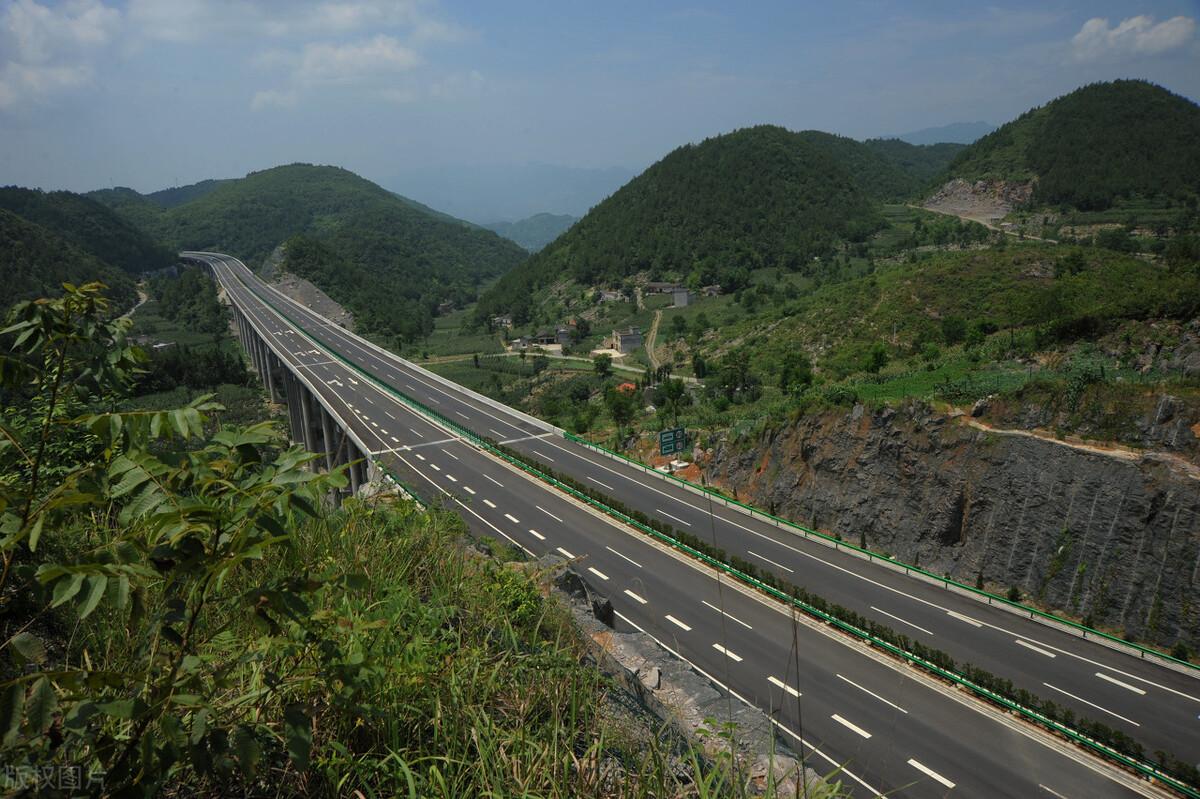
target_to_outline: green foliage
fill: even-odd
[[[1066,205],[1085,210],[1109,208],[1117,199],[1137,196],[1167,198],[1177,201],[1196,196],[1200,175],[1200,107],[1187,99],[1145,81],[1123,80],[1088,85],[1025,114],[972,144],[955,158],[946,175],[968,179],[999,178],[1023,180],[1038,177],[1032,202],[1037,205]]]
[[[871,196],[882,200],[895,201],[909,198],[924,188],[931,178],[946,167],[963,145],[945,144],[926,146],[912,145],[897,139],[886,140],[876,139],[860,142],[847,137],[816,131],[803,131],[798,135],[807,141],[827,151],[849,174],[857,186]]]
[[[0,278],[4,285],[3,296],[9,303],[57,294],[63,283],[81,284],[99,280],[108,286],[114,309],[126,310],[136,303],[136,291],[132,280],[125,272],[101,261],[53,232],[5,210],[0,209]]]
[[[220,182],[190,200],[158,212],[148,223],[157,234],[181,249],[221,249],[256,266],[284,241],[289,243],[284,268],[311,280],[354,313],[361,331],[410,342],[432,332],[432,319],[440,302],[453,299],[459,306],[473,300],[483,282],[496,277],[518,264],[526,255],[519,247],[495,234],[441,215],[396,195],[348,171],[333,167],[294,164],[248,174],[245,178]]]
[[[0,207],[50,231],[101,261],[127,273],[136,274],[165,267],[175,262],[175,253],[107,207],[88,197],[64,191],[46,192],[9,186],[0,189]]]
[[[698,284],[720,283],[729,291],[745,284],[749,269],[777,265],[793,271],[811,267],[812,258],[830,255],[839,241],[861,240],[881,224],[874,202],[826,147],[778,127],[762,126],[738,131],[675,150],[604,201],[548,247],[502,279],[482,297],[476,314],[481,323],[495,313],[512,312],[518,325],[528,321],[532,292],[566,276],[583,285],[615,284],[643,270],[656,279],[693,276]]]
[[[612,359],[611,355],[605,354],[598,354],[593,359],[593,365],[595,373],[601,378],[608,377],[612,371]]]

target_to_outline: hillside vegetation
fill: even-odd
[[[569,278],[585,285],[613,284],[645,271],[657,280],[671,276],[698,284],[739,282],[738,274],[759,266],[780,266],[793,270],[835,249],[840,241],[865,239],[880,223],[872,198],[856,184],[849,171],[824,147],[779,127],[761,125],[680,147],[603,201],[555,242],[508,275],[480,300],[480,315],[508,311],[527,317],[530,294],[558,279]]]
[[[98,280],[107,284],[114,307],[118,310],[129,309],[136,301],[136,292],[131,278],[126,272],[102,261],[56,233],[6,210],[0,209],[0,280],[4,284],[0,296],[8,303],[40,297],[58,295],[64,282],[78,284]]]
[[[961,151],[945,173],[945,178],[1036,180],[1032,201],[1036,205],[1066,205],[1085,210],[1103,210],[1121,199],[1139,196],[1177,203],[1195,199],[1200,187],[1200,105],[1146,81],[1123,80],[1089,85],[1025,113]]]
[[[10,186],[0,189],[0,207],[53,232],[101,261],[131,274],[137,274],[171,265],[175,260],[175,254],[150,235],[107,207],[88,197],[64,191],[47,192]]]
[[[210,249],[234,254],[255,268],[281,244],[290,242],[282,267],[309,279],[353,313],[362,332],[403,340],[430,331],[438,304],[447,300],[461,304],[475,299],[482,284],[508,271],[526,256],[518,246],[492,233],[432,212],[341,168],[295,164],[252,173],[244,178],[219,182],[189,201],[164,209],[153,200],[122,194],[109,196],[163,239],[180,249]]]

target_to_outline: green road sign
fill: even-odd
[[[683,428],[673,428],[675,429],[666,430],[659,432],[660,451],[660,455],[666,456],[683,451],[687,443],[687,439],[686,434]]]

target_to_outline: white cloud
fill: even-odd
[[[1196,29],[1196,21],[1190,17],[1178,16],[1156,24],[1152,16],[1140,15],[1123,20],[1113,28],[1105,18],[1094,18],[1087,20],[1071,41],[1074,59],[1081,61],[1091,61],[1100,59],[1159,55],[1180,48],[1192,40]]]
[[[263,90],[255,93],[251,101],[251,109],[257,111],[275,108],[292,108],[296,106],[298,99],[298,93],[294,90]]]
[[[369,40],[344,44],[313,43],[305,45],[295,77],[302,83],[349,82],[408,70],[420,64],[422,59],[414,50],[403,45],[392,36],[379,35]]]
[[[0,110],[10,109],[27,102],[43,103],[57,93],[91,83],[94,73],[92,62],[98,52],[112,41],[121,26],[121,13],[97,0],[73,0],[54,7],[43,5],[35,0],[13,0],[0,13],[0,84]]]

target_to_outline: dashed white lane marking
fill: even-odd
[[[547,461],[551,462],[555,462],[553,458],[542,453],[537,450],[531,450],[534,455],[539,457]]]
[[[702,599],[702,604],[703,604],[711,609],[716,611],[727,618],[739,624],[748,629],[753,629],[753,627],[745,622]]]
[[[802,694],[796,689],[773,676],[768,676],[768,681],[772,684],[788,693],[798,699]]]
[[[1052,796],[1058,799],[1067,799],[1067,797],[1060,793],[1044,785],[1039,783],[1038,786],[1041,789]]]
[[[519,520],[514,516],[506,512],[503,516],[515,524],[520,524]]]
[[[487,479],[492,482],[496,485],[502,488],[504,487],[503,484],[488,475],[484,474],[485,479]]]
[[[397,419],[394,415],[389,412],[384,411],[386,412],[384,413],[390,418],[395,421],[397,421]]]
[[[498,436],[502,438],[505,434],[502,433],[494,428],[489,428],[489,431]]]
[[[647,600],[630,590],[626,589],[625,588],[624,593],[639,603],[643,605],[647,603]]]
[[[874,606],[870,606],[871,609],[913,628],[921,631],[931,636],[935,635],[932,632],[922,627]]]
[[[1095,676],[1101,679],[1126,689],[1139,695],[1145,695],[1146,691],[1117,679],[1101,672],[1096,672]]]
[[[372,426],[376,427],[374,428],[379,428],[380,426],[378,422],[372,421],[371,422]]]
[[[908,711],[901,707],[848,678],[840,674],[835,674],[838,678],[897,710],[907,715]]]
[[[660,509],[656,508],[656,511],[664,516],[684,525],[689,527],[692,526],[691,523],[685,521],[679,518],[665,512]]]
[[[748,554],[774,566],[790,573],[794,573],[794,570],[755,552],[747,549]]]
[[[588,476],[587,480],[588,479],[593,482],[602,487],[611,491],[615,490],[610,486],[594,478],[595,477]]]
[[[410,431],[419,438],[424,438],[423,434],[422,434],[416,430],[410,427]]]
[[[483,501],[485,505],[486,505],[491,508],[495,509],[497,506],[491,501],[487,499],[484,499]]]
[[[414,453],[415,457],[422,461],[425,461],[426,459],[424,456],[419,453]]]
[[[1014,639],[1014,643],[1047,657],[1052,658],[1057,658],[1056,654],[1040,647],[1020,639]]]
[[[545,536],[544,536],[534,529],[530,528],[528,532],[532,535],[536,537],[538,540],[543,541],[545,540]]]
[[[464,419],[468,419],[468,421],[470,417],[463,413],[459,411],[455,411],[455,413]]]
[[[476,494],[475,490],[468,486],[464,485],[463,489],[469,493],[469,494],[474,495]]]
[[[406,383],[405,386],[408,390],[413,391],[415,391],[415,388],[410,384]]]
[[[947,610],[948,615],[959,620],[972,625],[978,628],[983,626],[982,623],[970,617],[951,610]]]
[[[540,506],[535,506],[538,510],[542,512],[559,522],[562,523],[564,520],[549,511],[545,509]]]
[[[557,551],[569,559],[574,559],[575,555],[569,551],[562,547],[556,547]]]
[[[621,553],[609,546],[604,547],[612,553],[622,558],[636,567],[642,568],[641,564],[634,560]]]
[[[390,439],[393,443],[400,444],[399,439],[394,436],[391,436]]]
[[[448,473],[447,474],[446,476],[449,481],[457,483],[458,479],[452,475]]]
[[[871,733],[840,716],[841,715],[834,713],[831,718],[865,739],[872,738]]]
[[[690,626],[669,614],[665,616],[667,620],[679,627],[685,631],[691,631],[692,629]]]
[[[719,652],[725,655],[735,662],[740,662],[744,659],[722,645],[718,643],[713,643],[712,647]]]
[[[601,579],[606,581],[610,578],[607,575],[593,567],[588,567],[588,571],[594,574]]]
[[[1051,689],[1063,694],[1103,712],[1134,725],[1140,727],[1140,724],[1103,707],[1048,683],[1042,684]]]
[[[451,458],[455,460],[460,460],[458,457],[444,448],[440,448],[442,452]]]
[[[953,789],[956,784],[914,759],[909,759],[907,763],[928,776],[940,783],[948,789]]]
[[[431,462],[430,467],[436,471],[440,472],[441,468],[436,464],[432,463]]]

